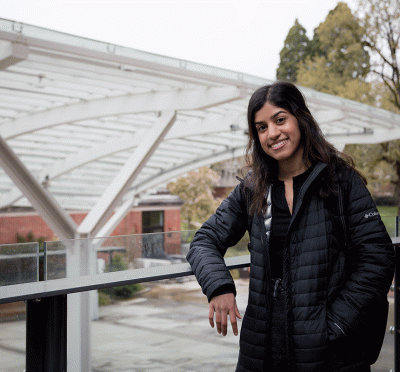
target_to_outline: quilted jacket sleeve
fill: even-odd
[[[210,217],[197,232],[191,244],[187,259],[205,295],[206,295],[209,301],[215,293],[228,292],[232,292],[236,294],[235,289],[234,282],[225,264],[223,257],[229,247],[236,245],[243,236],[247,229],[248,219],[244,194],[241,185],[238,185],[231,193],[221,204],[218,208],[215,214]]]
[[[364,325],[365,315],[371,308],[375,302],[387,294],[394,275],[395,255],[392,243],[368,190],[358,175],[354,173],[350,177],[344,198],[347,202],[343,209],[347,212],[346,220],[349,238],[351,242],[350,252],[346,252],[346,260],[352,260],[346,265],[347,275],[347,280],[343,288],[328,310],[328,324],[331,332],[330,337],[334,340],[349,335]]]

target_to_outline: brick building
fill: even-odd
[[[140,202],[138,206],[133,207],[110,235],[112,236],[162,232],[181,231],[180,207],[182,202],[179,198],[169,195],[154,195]],[[47,241],[57,240],[57,237],[43,219],[34,210],[13,210],[0,213],[0,245],[17,243],[17,234],[25,238],[30,233],[36,238],[43,238]],[[89,212],[75,211],[70,211],[69,213],[78,226],[84,219]]]

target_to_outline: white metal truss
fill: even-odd
[[[176,113],[172,111],[161,113],[160,117],[149,131],[144,135],[140,144],[132,155],[124,165],[97,203],[84,220],[79,227],[79,232],[83,234],[95,234],[113,213],[115,208],[118,204],[132,183],[146,164],[146,163],[155,151],[167,132],[174,123],[176,119]]]
[[[13,152],[4,140],[0,136],[0,165],[29,200],[33,206],[41,215],[48,225],[58,233],[61,239],[75,239],[77,232],[76,225],[72,218],[66,213],[54,199],[50,193],[35,179],[20,160]]]
[[[92,235],[110,234],[111,227],[118,223],[141,194],[200,166],[243,155],[246,144],[246,113],[249,97],[256,88],[271,81],[240,73],[157,55],[0,19],[0,135],[2,139],[3,159],[0,171],[0,208],[34,206],[42,216],[57,221],[57,226],[52,226],[59,237],[71,236],[77,232]],[[400,116],[386,111],[308,89],[301,88],[313,113],[326,136],[340,149],[347,143],[372,143],[400,138]],[[83,210],[89,213],[86,220],[78,227],[66,219],[67,210]],[[24,171],[14,169],[8,159],[16,159],[24,167]],[[18,178],[29,177],[34,188],[25,186]],[[38,190],[41,196],[35,202],[32,190]],[[153,135],[162,122],[165,130]],[[166,114],[170,119],[162,119]]]

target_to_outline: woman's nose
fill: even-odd
[[[279,130],[278,126],[274,125],[275,124],[270,124],[268,127],[268,136],[270,139],[274,139],[278,138],[280,134],[280,130]]]

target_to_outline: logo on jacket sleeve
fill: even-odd
[[[371,212],[364,215],[364,219],[365,218],[367,219],[372,217],[379,216],[379,212],[377,211],[373,212]]]

